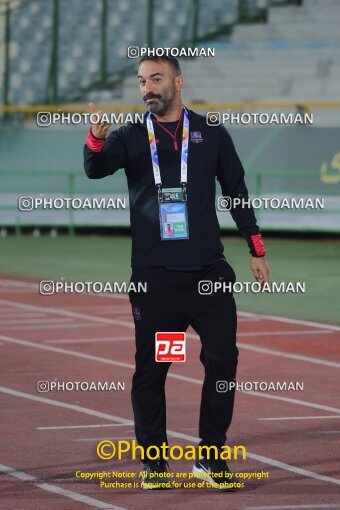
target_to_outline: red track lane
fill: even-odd
[[[98,481],[85,482],[75,478],[75,471],[108,471],[113,470],[139,472],[139,463],[128,458],[106,462],[96,458],[96,444],[102,439],[132,439],[134,435],[130,395],[134,358],[133,326],[128,301],[123,297],[117,299],[91,295],[63,295],[39,296],[35,282],[5,277],[0,281],[0,313],[1,385],[6,389],[0,393],[2,416],[1,422],[2,452],[0,463],[17,471],[1,476],[1,510],[74,510],[90,508],[117,508],[134,509],[158,507],[165,509],[204,509],[209,505],[233,510],[277,506],[288,509],[293,505],[312,505],[324,510],[340,502],[338,445],[340,428],[340,405],[338,395],[340,356],[340,328],[321,329],[302,322],[293,324],[241,315],[238,329],[240,350],[238,381],[300,381],[304,383],[304,391],[237,393],[234,418],[228,440],[230,445],[245,445],[249,455],[247,460],[229,461],[233,471],[269,471],[269,479],[249,481],[241,493],[220,493],[212,490],[182,489],[167,491],[149,491],[122,489],[100,489]],[[203,369],[198,359],[200,344],[193,331],[189,331],[186,364],[173,364],[167,382],[167,411],[169,431],[182,434],[181,439],[169,434],[170,444],[191,445],[198,436],[197,426]],[[125,391],[109,392],[53,391],[40,394],[36,388],[37,381],[125,381]],[[170,461],[171,470],[190,473],[191,461]],[[263,418],[282,418],[315,417],[310,419],[268,420]],[[25,481],[19,479],[23,473],[31,476]],[[339,366],[326,366],[323,361],[335,363]],[[81,425],[101,425],[101,427],[78,427]],[[262,349],[266,352],[255,352],[250,348]],[[305,359],[291,359],[296,354]],[[46,429],[66,426],[75,428]],[[183,381],[175,376],[190,378]]]

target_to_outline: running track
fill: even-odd
[[[238,381],[303,381],[304,391],[268,392],[237,392],[234,420],[229,434],[229,444],[243,444],[247,447],[248,460],[229,461],[233,471],[269,471],[269,479],[248,481],[245,491],[235,493],[222,493],[211,490],[185,489],[158,491],[100,489],[97,481],[85,482],[75,478],[75,471],[107,471],[114,470],[140,472],[139,462],[128,460],[104,462],[96,457],[95,446],[102,439],[134,439],[130,393],[134,359],[133,325],[126,296],[72,295],[39,296],[37,283],[3,276],[0,280],[1,465],[0,509],[8,510],[148,509],[205,509],[209,506],[231,510],[317,510],[340,509],[339,447],[340,429],[339,370],[340,366],[340,326],[336,326],[239,312],[238,342],[240,353]],[[167,382],[168,424],[170,444],[196,444],[201,383],[203,370],[198,359],[200,344],[195,334],[189,330],[186,363],[172,365]],[[79,381],[125,381],[125,392],[60,392],[39,393],[36,388],[38,380]],[[191,463],[186,461],[169,461],[172,471],[191,472]]]

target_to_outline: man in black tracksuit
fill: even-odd
[[[190,324],[198,334],[202,344],[200,359],[205,369],[200,414],[199,433],[202,445],[222,447],[226,440],[226,432],[231,422],[234,402],[234,391],[217,392],[216,381],[235,381],[238,352],[236,345],[236,310],[232,292],[218,292],[207,295],[199,294],[199,282],[204,279],[213,282],[235,282],[234,271],[224,258],[215,204],[216,177],[226,197],[248,198],[242,166],[228,132],[221,126],[208,126],[204,117],[184,108],[181,99],[183,80],[177,59],[169,57],[148,57],[140,60],[138,75],[142,97],[150,116],[160,174],[161,184],[156,185],[157,168],[152,160],[152,139],[146,123],[129,124],[112,132],[105,138],[109,126],[104,122],[93,124],[87,138],[84,150],[84,163],[87,177],[97,179],[110,175],[124,167],[128,182],[132,239],[132,282],[147,282],[147,293],[129,292],[136,332],[136,370],[133,377],[132,394],[136,436],[138,443],[145,447],[167,443],[166,424],[165,381],[171,363],[155,361],[155,332],[186,331]],[[182,189],[187,209],[188,238],[162,239],[160,221],[160,193],[162,189],[177,188],[183,183],[181,163],[183,157],[182,144],[187,143],[187,176]],[[269,270],[265,258],[265,251],[252,207],[237,206],[230,212],[249,247],[253,274],[258,281],[268,281]],[[161,458],[154,461],[146,459],[144,469],[147,474],[141,485],[146,488],[157,488],[160,481],[155,474],[167,471],[167,463]],[[195,475],[228,470],[225,461],[201,459],[194,466]],[[219,488],[224,479],[212,475],[210,482]],[[174,236],[171,223],[166,222],[163,228]],[[183,137],[185,121],[189,127],[188,141]],[[97,110],[91,102],[90,109],[92,113]]]

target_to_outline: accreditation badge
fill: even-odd
[[[159,192],[159,210],[160,222],[161,240],[170,240],[189,239],[188,217],[187,210],[187,206],[185,194],[182,188],[165,188]]]
[[[160,190],[159,194],[159,198],[160,202],[171,202],[186,201],[186,197],[182,188],[164,188]]]

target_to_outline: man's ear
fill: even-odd
[[[179,91],[181,90],[184,84],[184,79],[182,75],[178,75],[180,76],[176,76],[175,80],[176,90]]]

